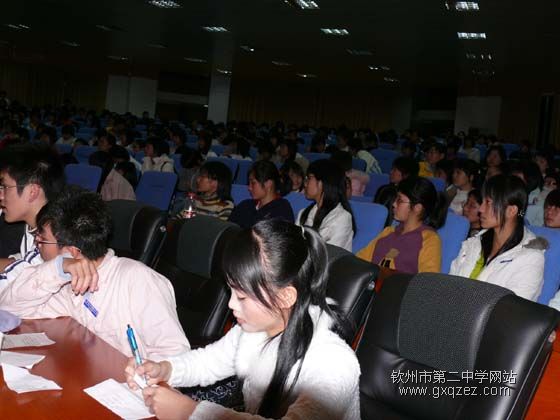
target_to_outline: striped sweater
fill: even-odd
[[[222,220],[227,221],[234,207],[234,203],[230,200],[221,200],[215,193],[207,196],[201,195],[195,197],[196,202],[197,214],[220,218]],[[180,212],[179,217],[183,216]]]

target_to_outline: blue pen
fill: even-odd
[[[129,343],[131,350],[136,362],[137,366],[141,366],[142,362],[135,337],[134,332],[130,325],[128,323],[127,328],[127,335]]]

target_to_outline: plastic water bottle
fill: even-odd
[[[195,194],[191,192],[187,194],[185,201],[183,210],[182,210],[181,214],[183,218],[191,218],[196,216],[196,205]]]

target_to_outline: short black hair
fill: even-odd
[[[545,208],[551,206],[560,208],[560,189],[555,189],[548,194],[545,200],[544,206]]]
[[[0,170],[5,171],[16,181],[18,194],[22,193],[23,189],[26,185],[34,183],[39,185],[43,190],[48,201],[56,197],[65,185],[65,178],[63,165],[56,151],[52,149],[46,144],[34,143],[27,143],[25,144],[15,144],[7,147],[0,152]]]
[[[401,156],[396,158],[393,162],[392,167],[396,169],[403,174],[403,178],[407,178],[411,176],[418,176],[419,170],[419,165],[416,160],[410,157],[405,156]]]
[[[103,257],[107,253],[109,236],[111,229],[111,220],[108,209],[100,195],[76,186],[66,186],[58,197],[42,208],[37,217],[37,225],[40,232],[46,225],[50,225],[53,234],[61,245],[73,246],[79,249],[84,257],[93,260]]]
[[[169,148],[169,144],[164,140],[158,137],[151,137],[146,140],[146,145],[152,145],[154,152],[155,156],[159,157],[160,156],[164,154],[169,154],[170,149]]]
[[[66,125],[62,127],[61,132],[63,134],[68,134],[73,136],[75,134],[75,130],[73,126],[71,125]]]

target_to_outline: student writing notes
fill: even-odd
[[[296,419],[335,419],[356,420],[360,419],[359,402],[359,367],[355,354],[336,332],[339,327],[336,316],[327,305],[324,270],[327,260],[325,243],[315,231],[280,220],[267,220],[241,232],[228,244],[225,251],[224,268],[232,294],[229,304],[238,323],[221,340],[204,348],[184,353],[160,363],[148,362],[137,368],[132,358],[126,368],[127,383],[134,389],[138,389],[132,375],[147,375],[149,384],[167,381],[174,386],[208,385],[235,374],[244,380],[243,393],[246,413],[240,413],[206,401],[198,402],[165,387],[148,387],[142,390],[146,402],[160,419],[180,418],[215,419],[273,418]]]

